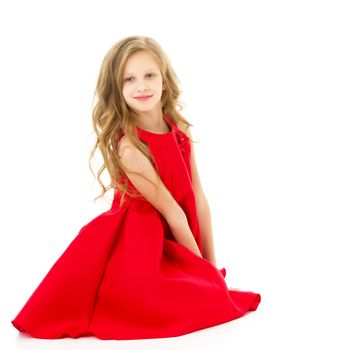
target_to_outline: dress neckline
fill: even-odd
[[[136,125],[136,127],[138,134],[140,138],[147,142],[156,143],[157,143],[164,146],[168,144],[172,144],[175,139],[175,131],[177,130],[177,126],[175,122],[166,114],[163,114],[163,118],[167,124],[170,130],[169,131],[165,133],[161,133],[161,134],[148,131]]]

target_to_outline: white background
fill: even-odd
[[[1,112],[1,228],[0,348],[5,349],[214,349],[349,349],[349,245],[346,240],[350,230],[349,101],[350,91],[349,12],[346,1],[144,1],[3,1],[0,8],[1,62],[0,66]],[[101,191],[88,166],[88,157],[95,141],[91,121],[92,98],[100,65],[107,50],[119,39],[134,34],[150,36],[157,40],[167,53],[181,82],[182,100],[186,105],[183,114],[194,126],[191,131],[198,142],[195,149],[203,186],[210,203],[218,266],[227,268],[226,284],[242,289],[260,292],[262,300],[258,310],[236,320],[184,336],[164,339],[128,341],[104,341],[93,338],[50,340],[34,339],[20,334],[10,323],[49,269],[85,223],[109,208],[109,203],[92,201]]]

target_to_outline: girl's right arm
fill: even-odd
[[[202,258],[200,251],[193,235],[190,229],[186,215],[182,208],[178,204],[162,181],[157,179],[156,172],[148,158],[133,145],[128,139],[125,134],[119,141],[118,154],[123,165],[127,169],[126,174],[132,183],[141,194],[158,210],[168,223],[172,233],[177,241]],[[157,184],[156,188],[150,183],[141,177],[128,171],[132,171],[141,173],[150,181]]]

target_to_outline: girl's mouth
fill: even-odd
[[[134,97],[138,100],[141,101],[145,101],[152,97],[152,95],[150,96],[146,96]]]

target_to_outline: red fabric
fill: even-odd
[[[167,223],[158,211],[144,198],[132,199],[128,196],[123,208],[119,207],[120,196],[116,190],[113,203],[110,209],[96,217],[82,227],[77,235],[51,268],[15,318],[11,322],[18,330],[26,332],[33,337],[50,339],[68,337],[95,336],[101,339],[125,339],[156,338],[178,336],[239,318],[249,311],[256,310],[261,300],[260,294],[249,291],[229,291],[225,282],[226,270],[217,268],[207,260],[198,256],[186,247],[176,242]],[[147,143],[157,164],[162,180],[186,214],[189,225],[202,253],[201,235],[196,210],[195,198],[191,183],[190,154],[190,141],[169,116],[163,115],[171,129],[167,134],[156,134],[137,127],[139,138]]]

